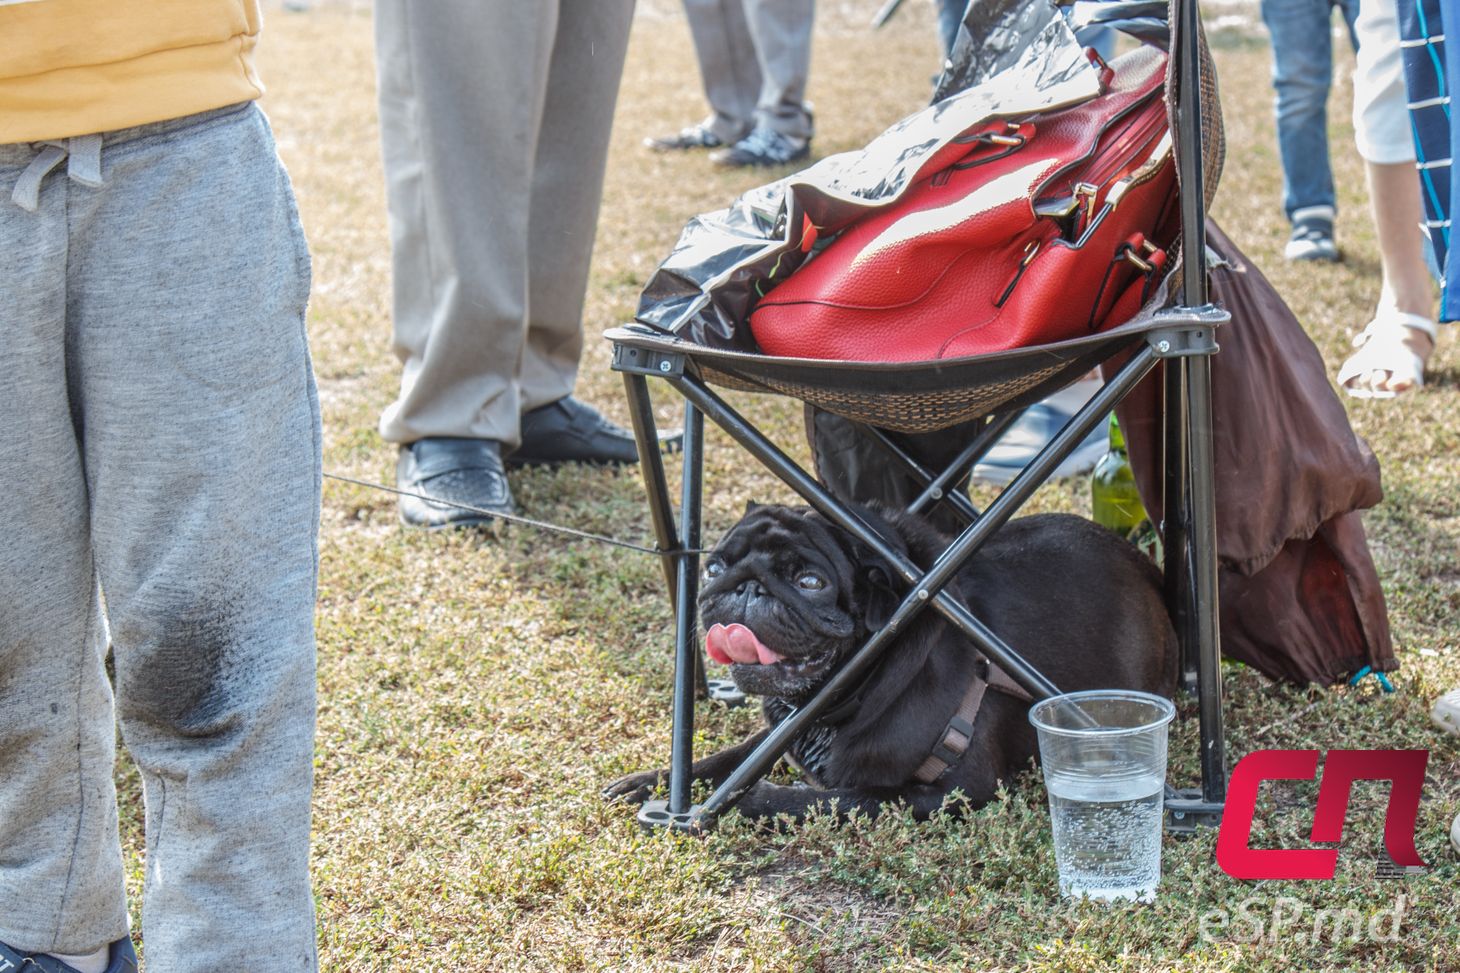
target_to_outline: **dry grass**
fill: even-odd
[[[916,826],[896,817],[839,828],[824,820],[773,838],[730,821],[708,841],[639,834],[627,809],[602,805],[597,788],[621,772],[663,762],[667,752],[670,624],[653,560],[512,528],[491,537],[430,537],[399,530],[392,498],[333,483],[325,488],[319,618],[321,699],[314,846],[322,963],[326,970],[1071,970],[1460,969],[1458,867],[1442,836],[1460,797],[1460,747],[1429,729],[1427,699],[1460,680],[1460,433],[1455,346],[1444,342],[1433,363],[1431,387],[1396,404],[1353,405],[1353,420],[1384,460],[1388,500],[1367,518],[1405,661],[1395,695],[1279,688],[1240,668],[1228,672],[1232,759],[1255,747],[1421,746],[1433,749],[1419,847],[1439,868],[1402,885],[1412,904],[1399,943],[1200,943],[1197,915],[1248,896],[1368,910],[1388,906],[1401,885],[1371,878],[1383,794],[1364,790],[1348,861],[1336,883],[1240,885],[1212,865],[1212,837],[1166,844],[1165,893],[1157,906],[1106,910],[1062,905],[1055,894],[1043,790],[1032,781],[968,820]],[[324,408],[327,470],[387,481],[395,458],[373,429],[398,377],[389,346],[389,277],[368,12],[340,3],[305,14],[271,14],[261,57],[269,111],[296,185],[316,261],[311,331]],[[703,112],[687,31],[672,2],[647,2],[635,30],[618,114],[585,324],[591,335],[631,316],[639,288],[691,214],[723,204],[758,177],[713,171],[700,159],[651,156],[637,146],[642,135],[678,127]],[[1325,268],[1284,265],[1265,47],[1235,33],[1220,46],[1231,150],[1217,216],[1285,293],[1334,367],[1377,294],[1377,261],[1346,117],[1347,72],[1336,95],[1333,129],[1345,264]],[[860,27],[875,3],[824,4],[812,74],[822,154],[856,146],[924,100],[936,58],[929,6],[917,1],[877,36]],[[572,469],[515,476],[514,488],[529,514],[631,538],[648,533],[635,475]],[[784,499],[786,492],[712,432],[708,535],[713,537],[749,499]],[[601,343],[590,342],[579,391],[622,420],[622,392]],[[755,713],[702,708],[697,747],[717,747],[750,729]],[[794,447],[800,412],[784,401],[740,397],[735,400]],[[1048,486],[1036,499],[1041,509],[1085,510],[1083,483]],[[1300,839],[1307,811],[1265,808],[1267,832]],[[1194,720],[1184,722],[1173,745],[1177,773],[1193,779]],[[127,778],[129,845],[139,845],[135,782]],[[660,419],[674,421],[675,404],[662,398]]]

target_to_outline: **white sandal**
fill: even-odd
[[[1433,344],[1438,338],[1435,322],[1420,315],[1391,309],[1383,309],[1352,341],[1357,351],[1341,366],[1336,379],[1337,383],[1349,396],[1360,399],[1392,399],[1399,393],[1392,390],[1353,387],[1348,384],[1355,379],[1376,372],[1388,372],[1391,383],[1397,380],[1412,379],[1412,389],[1423,388],[1425,359],[1403,344],[1411,329],[1428,335]]]
[[[1445,694],[1435,701],[1431,713],[1433,722],[1440,728],[1452,734],[1460,735],[1460,687]]]

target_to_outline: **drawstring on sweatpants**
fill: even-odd
[[[99,133],[40,143],[44,146],[22,173],[13,188],[11,199],[18,206],[30,212],[37,212],[40,192],[43,181],[62,160],[67,160],[67,174],[70,179],[93,188],[103,185],[101,166],[102,137]]]

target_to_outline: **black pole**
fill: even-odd
[[[1198,680],[1203,800],[1218,805],[1225,797],[1226,781],[1222,704],[1211,400],[1211,359],[1205,355],[1182,361],[1180,369],[1167,368],[1167,412],[1177,405],[1176,416],[1168,415],[1168,485],[1173,480],[1172,466],[1179,470],[1175,497],[1167,493],[1167,519],[1178,523],[1179,569],[1189,601],[1178,623],[1184,663],[1195,657]],[[1199,0],[1179,0],[1177,5],[1178,149],[1183,258],[1182,301],[1187,308],[1202,308],[1208,303],[1201,109],[1202,72]]]
[[[1197,641],[1193,634],[1191,616],[1195,607],[1191,598],[1191,562],[1189,526],[1191,518],[1188,395],[1188,358],[1171,358],[1163,363],[1163,522],[1162,527],[1163,562],[1166,603],[1179,639],[1182,686],[1193,693],[1199,690]]]
[[[683,448],[684,471],[682,488],[681,529],[685,549],[676,560],[676,600],[675,664],[669,798],[670,814],[681,814],[689,811],[693,735],[694,707],[697,685],[704,675],[698,640],[697,595],[700,557],[695,552],[700,545],[703,457],[703,417],[692,404],[686,403]]]
[[[1211,358],[1199,355],[1190,361],[1187,385],[1191,472],[1190,481],[1190,587],[1194,604],[1188,617],[1198,665],[1198,690],[1203,800],[1209,804],[1224,803],[1227,780],[1223,718],[1217,550],[1214,502],[1214,470],[1211,424]]]
[[[1177,155],[1183,255],[1182,302],[1186,307],[1197,308],[1207,304],[1205,211],[1200,93],[1202,81],[1199,35],[1200,20],[1197,0],[1180,0],[1177,6],[1179,50],[1173,52],[1178,59],[1176,70],[1179,85],[1177,111]]]
[[[675,603],[677,574],[675,553],[680,547],[673,516],[647,382],[643,375],[625,372],[624,379],[632,429],[635,435],[641,474],[645,485],[652,524],[661,554],[661,562],[672,607]]]

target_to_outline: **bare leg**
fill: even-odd
[[[1380,164],[1370,162],[1366,167],[1371,206],[1381,257],[1383,280],[1376,318],[1391,310],[1434,320],[1432,284],[1425,261],[1422,236],[1417,227],[1423,219],[1417,177],[1412,163]],[[1393,368],[1376,368],[1360,374],[1346,383],[1349,388],[1401,393],[1413,387],[1419,376],[1411,375],[1408,355],[1412,353],[1426,362],[1435,344],[1426,333],[1412,327],[1403,330],[1404,338],[1376,336],[1373,341],[1386,343],[1393,362]]]

